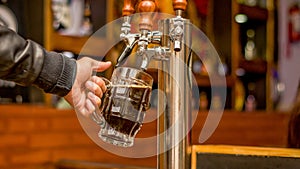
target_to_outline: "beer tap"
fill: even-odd
[[[178,52],[181,50],[181,43],[183,35],[184,28],[184,19],[182,18],[183,12],[184,11],[186,10],[187,2],[186,0],[174,0],[173,3],[173,9],[175,10],[176,18],[174,19],[174,23],[170,31],[170,37],[173,42],[174,40],[174,49],[177,53]]]
[[[151,36],[149,38],[148,34],[151,33],[153,25],[152,19],[153,19],[154,12],[156,8],[156,3],[151,0],[142,0],[138,5],[138,11],[140,14],[140,19],[139,26],[140,36],[138,42],[137,55],[141,61],[140,65],[139,67],[144,70],[146,70],[151,58],[151,56],[147,55],[147,50],[149,42],[150,42]]]
[[[138,38],[138,35],[136,34],[131,34],[131,15],[135,12],[135,8],[134,7],[136,3],[137,0],[124,0],[124,5],[122,11],[123,18],[123,22],[121,28],[121,32],[120,36],[121,40],[126,44],[125,48],[119,57],[115,66],[116,67],[122,66],[121,65],[125,62],[127,58],[131,53],[133,48],[137,42]]]
[[[160,43],[160,33],[157,31],[152,32],[153,23],[152,22],[153,17],[156,6],[155,2],[151,0],[143,0],[139,2],[138,7],[138,11],[136,11],[140,13],[139,33],[130,33],[131,29],[130,20],[131,20],[130,15],[135,11],[133,6],[135,6],[136,0],[125,0],[123,10],[123,25],[122,23],[120,38],[124,42],[126,46],[122,53],[119,57],[117,61],[116,67],[121,66],[126,60],[131,53],[133,49],[136,44],[138,45],[136,54],[138,58],[137,59],[140,63],[137,64],[140,69],[146,70],[147,67],[150,61],[151,57],[153,57],[152,50],[148,50],[149,43]]]
[[[131,26],[130,22],[131,20],[131,16],[129,15],[132,15],[135,11],[134,5],[136,4],[136,0],[124,0],[124,5],[122,10],[123,22],[121,29],[122,32],[120,36],[123,37],[127,35],[131,30]]]

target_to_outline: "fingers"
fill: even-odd
[[[107,69],[111,66],[112,63],[110,61],[104,62],[100,62],[94,61],[98,63],[94,63],[95,65],[94,64],[95,68],[95,71],[100,72],[101,72]]]
[[[100,77],[96,76],[93,76],[91,79],[92,81],[100,87],[103,93],[105,92],[107,88],[106,85],[105,81]]]
[[[93,104],[93,105],[98,106],[100,106],[101,102],[101,99],[94,94],[95,93],[90,92],[89,91],[87,96],[89,101],[90,100]]]
[[[93,93],[92,92],[88,92],[86,97],[87,97],[85,101],[85,106],[84,104],[85,110],[85,116],[88,117],[96,110],[96,107],[99,107],[101,104],[101,99]]]
[[[100,78],[96,76],[93,76],[90,80],[85,83],[86,88],[90,91],[88,92],[87,93],[85,107],[86,107],[88,114],[91,114],[94,110],[95,112],[95,106],[100,106],[101,102],[101,96],[102,98],[104,91],[105,93],[106,87],[104,81]]]
[[[88,98],[85,102],[85,106],[86,110],[84,116],[88,117],[95,111],[95,107],[91,100],[89,99]]]
[[[85,86],[88,90],[96,95],[101,98],[103,94],[102,89],[99,87],[101,86],[99,86],[95,83],[89,80],[89,82],[88,80],[85,84]]]
[[[91,92],[92,92],[97,96],[101,98],[103,95],[103,94],[106,90],[107,89],[105,83],[102,79],[102,78],[95,76],[93,76],[90,81],[89,79],[85,84],[86,88]]]
[[[105,61],[107,62],[102,61],[99,61],[88,57],[83,57],[76,61],[79,62],[80,62],[87,67],[91,67],[94,70],[98,72],[101,72],[109,68],[112,64],[110,61]]]
[[[80,111],[82,115],[86,117],[90,117],[91,114],[96,111],[96,106],[99,107],[101,103],[101,101],[97,96],[90,92],[88,92],[87,97],[87,98],[84,103],[84,106],[82,108],[78,109],[79,113]]]

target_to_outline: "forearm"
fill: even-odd
[[[76,64],[75,60],[67,58],[58,53],[52,52],[48,52],[42,47],[36,43],[32,41],[24,39],[14,32],[4,27],[0,26],[0,79],[3,79],[13,81],[21,85],[26,86],[33,84],[44,90],[45,92],[55,94],[62,96],[66,95],[71,89],[73,84],[76,72]]]
[[[75,60],[62,55],[62,54],[54,52],[45,52],[43,65],[39,75],[35,81],[32,83],[42,89],[47,93],[50,93],[55,94],[61,96],[65,96],[71,90],[74,83],[75,78],[76,74],[76,68],[77,68]]]

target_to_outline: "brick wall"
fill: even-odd
[[[102,149],[89,138],[83,130],[78,121],[76,114],[73,110],[60,110],[38,106],[20,105],[0,105],[0,169],[43,169],[60,160],[65,159],[73,160],[94,161],[102,163],[114,163],[145,166],[156,166],[156,157],[153,157],[145,159],[133,159],[116,156]]]
[[[289,113],[279,112],[267,112],[265,111],[247,112],[227,111],[223,113],[221,120],[219,122],[217,127],[211,136],[204,144],[221,144],[230,145],[253,146],[276,147],[287,147],[287,138],[288,126],[290,115]],[[199,137],[202,130],[203,125],[207,117],[207,112],[198,113],[197,119],[192,129],[192,144],[199,144]]]
[[[0,105],[0,169],[49,169],[52,164],[64,159],[70,160],[87,161],[109,164],[119,164],[152,167],[156,167],[156,157],[142,158],[126,158],[115,155],[104,150],[93,142],[86,134],[79,123],[76,114],[73,110],[60,110],[33,105]],[[218,126],[213,134],[204,144],[223,144],[236,145],[259,146],[264,146],[285,147],[287,138],[287,127],[289,118],[289,114],[283,113],[257,112],[245,113],[230,111],[225,111]],[[197,114],[197,119],[191,131],[192,136],[191,140],[194,145],[200,144],[198,139],[207,116],[207,112],[202,112]],[[139,131],[138,136],[143,138],[156,135],[156,121],[154,121],[144,124],[142,130]],[[155,113],[150,111],[146,114],[151,119],[155,119]],[[147,149],[156,149],[156,147],[146,146],[140,151]]]

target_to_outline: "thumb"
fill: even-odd
[[[100,72],[101,72],[109,68],[112,64],[110,61],[102,62],[101,60],[100,62],[98,61],[93,63],[94,65],[93,66],[95,69],[95,71]]]

